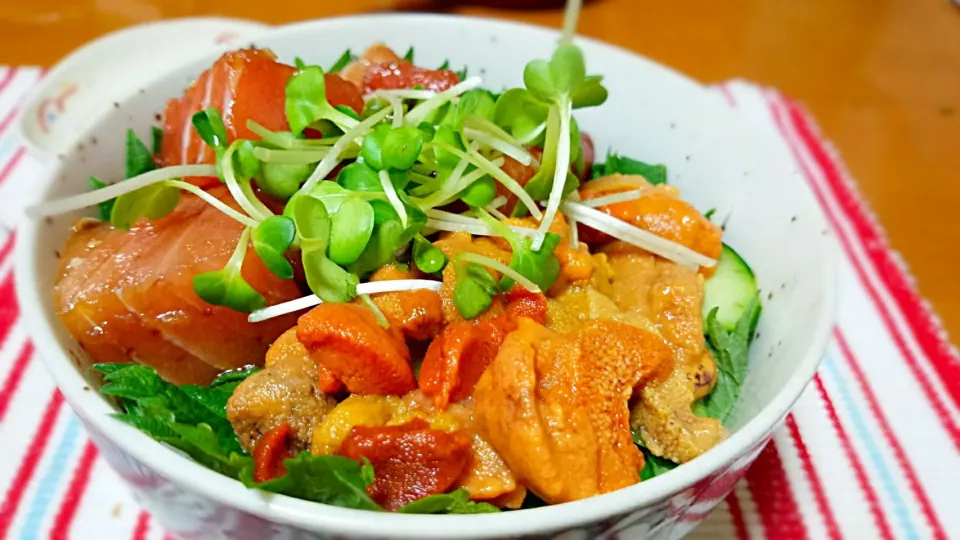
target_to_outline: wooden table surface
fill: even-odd
[[[738,76],[776,87],[805,104],[840,151],[860,187],[919,282],[921,293],[930,299],[955,337],[960,334],[960,293],[949,263],[960,255],[960,227],[949,217],[960,210],[960,59],[960,10],[948,0],[810,0],[798,3],[767,0],[689,0],[596,0],[587,4],[581,18],[579,31],[631,49],[708,83]],[[306,2],[243,0],[1,0],[0,11],[0,64],[50,64],[83,42],[119,27],[161,18],[197,15],[227,15],[278,23],[350,13],[397,9],[404,0],[367,0]],[[562,20],[561,9],[526,11],[456,5],[450,0],[434,2],[456,12],[522,20],[557,27]],[[420,7],[431,5],[430,0],[420,0]]]

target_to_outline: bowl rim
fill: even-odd
[[[54,327],[44,314],[48,308],[34,278],[37,258],[37,238],[44,221],[24,219],[19,228],[15,264],[16,291],[29,333],[34,339],[41,360],[72,407],[97,431],[153,472],[187,490],[270,521],[310,530],[350,535],[373,536],[389,531],[394,538],[467,538],[530,534],[561,530],[647,507],[682,491],[752,451],[759,452],[758,443],[781,422],[815,374],[831,335],[836,307],[837,252],[831,233],[823,236],[822,307],[804,355],[783,386],[766,407],[723,442],[702,455],[667,474],[616,491],[569,503],[498,514],[468,515],[414,515],[378,513],[326,505],[246,488],[243,483],[210,470],[109,415],[115,411],[89,384],[55,337]],[[519,22],[455,15],[431,14],[367,14],[305,21],[278,27],[259,39],[308,26],[318,30],[325,26],[353,22],[389,19],[404,23],[414,20],[442,23],[458,20],[502,30],[518,31],[556,37],[558,30]],[[816,213],[806,226],[830,231],[824,216],[809,190],[804,193]],[[577,41],[614,50],[654,63],[639,54],[599,40],[577,36]],[[707,91],[698,83],[668,67],[655,65]],[[60,161],[46,176],[52,179],[62,174]],[[744,120],[730,110],[731,120],[745,125]],[[757,144],[769,144],[758,133]],[[53,189],[53,182],[49,182],[44,195]],[[102,118],[88,128],[91,133]],[[747,126],[749,133],[757,131]]]

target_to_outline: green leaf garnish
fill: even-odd
[[[492,95],[489,91],[481,89],[473,89],[462,94],[456,108],[452,119],[454,124],[457,129],[462,129],[468,116],[475,115],[488,120],[492,120],[496,103]]]
[[[283,279],[293,279],[294,273],[292,265],[286,258],[285,254],[292,244],[295,238],[296,232],[293,220],[284,216],[271,216],[259,224],[252,233],[252,241],[255,252],[271,272]]]
[[[284,462],[287,472],[284,476],[261,483],[253,481],[252,464],[242,471],[241,479],[247,486],[315,502],[349,508],[378,511],[383,509],[368,496],[366,489],[374,479],[372,467],[367,461],[363,466],[351,459],[338,455],[315,456],[307,452],[302,452],[294,458]]]
[[[110,199],[110,200],[98,203],[98,210],[101,221],[109,222],[111,217],[112,210],[116,199]],[[108,185],[95,177],[90,176],[88,180],[92,190],[102,189]]]
[[[343,201],[336,213],[332,217],[330,243],[328,249],[329,258],[337,264],[346,265],[355,262],[363,252],[372,235],[374,227],[374,211],[370,204],[358,196],[352,196]]]
[[[428,274],[440,272],[446,263],[446,258],[442,251],[434,246],[431,242],[419,234],[414,236],[412,253],[414,262],[419,270]]]
[[[655,185],[667,183],[667,169],[665,165],[661,164],[649,164],[613,153],[609,153],[604,164],[600,165],[594,165],[592,177],[596,178],[619,173],[625,175],[641,175],[651,184]]]
[[[761,308],[759,292],[750,302],[733,330],[728,333],[719,322],[716,316],[718,308],[711,310],[705,319],[705,336],[717,363],[717,380],[712,392],[694,404],[693,409],[696,414],[725,421],[736,404],[746,376],[748,360],[748,348],[753,336],[753,327],[759,315]]]
[[[631,429],[631,435],[634,442],[642,451],[644,458],[644,466],[639,475],[642,482],[676,468],[678,464],[668,459],[654,455],[646,446],[637,429]]]
[[[137,427],[153,437],[182,450],[201,463],[228,476],[236,477],[241,469],[250,458],[245,455],[226,416],[226,400],[243,379],[236,375],[229,381],[208,387],[196,386],[178,387],[161,379],[152,368],[135,364],[94,364],[93,369],[103,374],[104,382],[100,393],[120,399],[124,412],[115,416]]]
[[[360,152],[360,157],[367,166],[377,171],[384,170],[389,168],[385,163],[383,157],[383,149],[387,136],[392,130],[390,125],[386,124],[379,124],[368,134],[363,139]]]
[[[295,57],[294,60],[294,66],[299,70],[301,70],[308,66],[307,65],[300,57]]]
[[[141,140],[140,140],[132,129],[128,129],[126,135],[126,150],[125,173],[125,178],[131,178],[150,171],[156,169],[156,165],[151,152]]]
[[[347,49],[327,71],[327,73],[337,73],[341,71],[355,59],[355,58],[352,54],[350,49]]]
[[[319,121],[324,120],[331,122],[344,131],[357,125],[357,120],[330,105],[326,98],[324,72],[319,66],[307,66],[294,74],[287,83],[285,107],[286,117],[292,133],[297,136],[306,128]]]
[[[453,296],[454,302],[458,310],[465,319],[472,319],[487,309],[492,303],[492,299],[500,290],[495,280],[488,270],[479,264],[471,263],[455,262],[456,277]]]
[[[513,88],[504,92],[497,101],[494,109],[493,120],[496,125],[504,129],[518,140],[524,141],[532,145],[538,145],[543,141],[549,109],[549,105],[535,98],[526,88]]]
[[[156,126],[152,126],[151,131],[152,153],[155,155],[161,153],[162,143],[164,133],[163,129]]]
[[[450,66],[450,62],[447,58],[437,69],[439,71],[448,70]]]
[[[246,228],[240,237],[237,247],[225,266],[222,270],[198,274],[193,277],[193,288],[197,295],[209,304],[227,307],[235,311],[247,313],[263,308],[266,300],[242,278],[241,271],[242,265],[251,233],[250,228]]]
[[[413,46],[409,47],[405,54],[404,53],[403,59],[411,63],[414,63],[414,57],[415,53],[414,48]]]
[[[459,489],[451,493],[431,495],[409,503],[395,511],[399,513],[416,514],[462,514],[495,513],[500,511],[496,507],[488,503],[476,502],[470,500],[468,492],[464,489]]]
[[[261,168],[261,162],[254,154],[254,145],[252,141],[246,140],[241,140],[236,142],[236,146],[232,155],[234,173],[239,181],[246,181],[259,175]]]
[[[110,222],[116,229],[127,230],[141,217],[145,217],[150,220],[156,220],[165,216],[174,210],[179,202],[180,190],[164,182],[159,182],[120,196],[113,200],[113,205],[110,215]]]

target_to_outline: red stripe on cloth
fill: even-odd
[[[875,523],[883,539],[892,539],[893,535],[891,529],[873,486],[870,482],[863,465],[853,446],[849,435],[840,421],[833,402],[818,373],[814,378],[814,382],[821,400],[824,404],[834,430],[840,438],[841,446],[848,460],[852,464],[854,473],[860,489],[864,494]]]
[[[936,538],[945,540],[947,537],[927,494],[922,485],[910,460],[908,460],[903,448],[894,434],[887,418],[880,407],[878,401],[863,372],[857,359],[839,327],[834,330],[834,336],[843,357],[853,373],[859,387],[866,399],[870,411],[876,419],[885,440],[892,450],[898,466],[905,474],[909,487],[918,501],[925,516]]]
[[[0,344],[4,344],[15,323],[19,315],[19,306],[16,298],[13,272],[8,272],[0,284]]]
[[[951,346],[931,310],[927,308],[903,268],[895,258],[879,226],[864,206],[862,197],[855,190],[825,147],[808,117],[796,104],[784,99],[790,119],[801,138],[807,145],[818,164],[823,171],[833,197],[851,220],[858,239],[875,267],[877,274],[893,297],[914,336],[959,408],[960,406],[960,358]]]
[[[51,540],[65,540],[70,537],[69,533],[78,509],[89,482],[93,465],[98,454],[96,447],[88,440],[76,467],[75,472],[59,510],[54,520],[53,528],[50,535]]]
[[[786,124],[786,119],[779,103],[772,99],[768,99],[768,103],[780,133],[788,143],[796,161],[806,177],[809,185],[822,208],[856,273],[874,303],[896,346],[951,439],[955,447],[960,451],[960,428],[955,424],[944,403],[928,378],[923,372],[917,360],[907,347],[899,330],[890,315],[859,260],[845,232],[841,227],[837,217],[827,203],[823,192],[815,180],[812,172],[795,144],[800,144],[792,134]]]
[[[146,540],[148,536],[150,521],[150,515],[145,511],[141,510],[138,515],[135,527],[132,536],[132,540]]]
[[[18,67],[12,67],[7,70],[2,79],[0,79],[0,95],[3,92],[14,78],[18,70]]]
[[[725,499],[730,512],[733,526],[738,540],[749,540],[749,536],[742,509],[734,488],[730,492]]]
[[[24,495],[48,444],[57,417],[62,407],[64,399],[60,391],[55,391],[45,409],[40,423],[26,454],[19,467],[17,473],[9,487],[0,506],[0,538],[10,538],[8,532]]]
[[[771,442],[761,452],[754,463],[747,471],[745,476],[750,493],[757,507],[766,537],[787,540],[808,538],[807,531],[792,491],[776,446]]]
[[[15,168],[19,162],[24,156],[26,152],[24,147],[20,146],[15,151],[0,172],[0,185],[2,185]]]
[[[8,127],[16,116],[19,111],[19,105],[12,108],[4,118],[0,122],[0,136],[2,136]]]
[[[790,413],[786,419],[786,425],[801,460],[802,467],[810,483],[817,506],[825,525],[829,538],[834,539],[841,539],[842,535],[835,517],[825,494],[823,486],[815,468],[807,447],[801,435],[794,416]]]
[[[16,235],[16,231],[12,231],[7,237],[2,247],[0,247],[0,265],[4,262],[11,252],[15,244]]]
[[[16,359],[8,376],[0,387],[0,424],[2,424],[11,401],[17,390],[32,359],[34,350],[33,343],[27,340],[24,344]]]

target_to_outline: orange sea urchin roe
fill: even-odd
[[[376,472],[376,480],[367,488],[371,498],[386,509],[394,510],[410,502],[427,496],[446,492],[462,473],[470,455],[471,440],[469,436],[458,431],[448,432],[432,429],[424,419],[417,418],[403,425],[373,427],[355,426],[340,447],[339,454],[358,461],[369,460]]]

